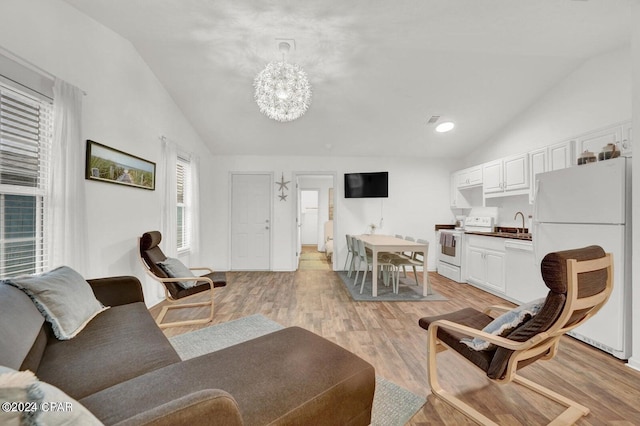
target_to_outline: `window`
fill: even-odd
[[[47,266],[47,257],[45,251],[44,219],[46,208],[47,177],[53,128],[52,106],[50,102],[31,96],[0,83],[0,278],[24,274],[41,273]]]
[[[177,247],[178,251],[185,251],[190,249],[191,222],[190,199],[191,194],[190,181],[191,166],[189,160],[179,156],[177,160],[177,165],[176,169],[177,175]]]

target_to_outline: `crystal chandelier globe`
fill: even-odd
[[[261,112],[270,118],[282,122],[292,121],[302,116],[307,110],[311,102],[311,86],[304,71],[299,65],[287,63],[284,59],[284,52],[289,50],[289,43],[280,43],[280,49],[283,53],[283,60],[279,62],[271,62],[257,75],[254,81],[254,98]]]

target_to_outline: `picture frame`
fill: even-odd
[[[87,140],[86,149],[86,156],[85,179],[117,184],[149,190],[155,190],[156,170],[156,163],[141,158],[91,140]]]

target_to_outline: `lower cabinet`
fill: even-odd
[[[467,250],[466,257],[467,282],[498,295],[504,295],[506,290],[505,281],[505,261],[504,239],[493,237],[488,237],[473,235],[467,235]]]

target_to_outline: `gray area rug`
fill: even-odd
[[[398,294],[394,294],[392,290],[392,285],[386,286],[381,278],[378,278],[377,297],[372,297],[372,285],[371,272],[368,273],[362,294],[361,295],[360,290],[362,279],[362,271],[358,277],[358,283],[354,286],[355,271],[351,277],[347,277],[347,271],[338,271],[337,273],[341,280],[344,287],[355,301],[445,301],[448,299],[437,293],[426,296],[422,296],[422,282],[420,286],[415,286],[415,280],[411,275],[406,278],[401,277]]]
[[[216,325],[173,337],[169,339],[181,358],[185,360],[228,347],[283,328],[283,326],[263,316],[258,314]],[[406,424],[410,419],[425,403],[426,399],[411,392],[383,378],[376,376],[376,387],[373,406],[372,421],[372,426],[400,426]]]

